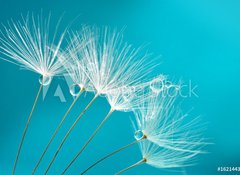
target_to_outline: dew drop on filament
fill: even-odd
[[[52,79],[52,77],[50,76],[45,76],[41,75],[39,78],[39,83],[43,85],[44,86],[46,86],[50,84]]]
[[[81,91],[81,87],[77,84],[73,84],[70,88],[70,92],[72,96],[78,96],[79,95]]]
[[[140,130],[137,130],[134,135],[134,136],[136,140],[140,140],[144,137],[144,133]]]
[[[163,90],[163,87],[164,85],[162,80],[153,80],[150,85],[150,88],[153,92],[158,93]]]
[[[166,88],[171,88],[173,85],[171,81],[166,81],[165,80],[164,85]]]

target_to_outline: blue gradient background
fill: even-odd
[[[38,12],[42,9],[47,12],[51,11],[54,17],[65,12],[63,23],[70,21],[78,15],[80,15],[79,19],[74,23],[75,27],[80,26],[81,23],[100,26],[105,25],[121,28],[126,26],[125,39],[137,46],[144,43],[149,43],[149,50],[158,55],[162,55],[162,66],[159,72],[167,74],[176,79],[181,79],[186,82],[190,79],[194,85],[198,85],[197,91],[199,98],[193,97],[185,100],[184,111],[194,107],[193,116],[201,114],[204,121],[208,121],[208,129],[205,135],[213,140],[214,144],[206,148],[210,153],[199,157],[199,163],[196,167],[186,168],[185,173],[169,171],[164,171],[145,165],[140,166],[125,173],[129,175],[135,174],[140,175],[156,175],[160,174],[169,175],[175,174],[194,175],[237,174],[235,173],[218,173],[216,169],[220,166],[240,166],[240,126],[240,112],[239,108],[240,86],[240,2],[236,0],[197,0],[193,1],[181,0],[134,0],[130,1],[124,0],[113,1],[107,0],[98,1],[94,0],[85,1],[77,0],[60,1],[52,0],[33,1],[1,0],[0,5],[0,22],[4,23],[11,18],[18,19],[20,13],[33,12]],[[18,67],[0,60],[0,72],[1,78],[0,97],[0,175],[10,175],[13,163],[24,126],[38,88],[38,75],[28,71],[20,71]],[[65,82],[62,78],[53,80],[45,99],[39,101],[22,150],[16,175],[25,175],[30,174],[43,148],[46,144],[62,116],[72,101]],[[133,130],[129,119],[130,113],[124,113],[116,112],[110,119],[82,155],[70,169],[69,174],[78,174],[94,161],[110,151],[133,141]],[[83,144],[110,108],[105,99],[99,98],[76,127],[60,153],[49,174],[57,175]],[[140,159],[140,154],[137,145],[111,158],[90,171],[88,175],[103,174],[112,174]],[[37,174],[41,174],[49,161],[61,138],[76,116],[92,97],[92,94],[85,94],[70,113],[69,120],[65,124],[41,165]],[[58,84],[63,88],[67,103],[61,103],[58,97],[54,97],[54,93]]]

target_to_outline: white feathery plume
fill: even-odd
[[[81,60],[77,60],[77,58],[72,55],[72,59],[71,62],[67,63],[66,68],[68,72],[68,74],[71,78],[75,84],[79,85],[81,89],[85,89],[87,91],[91,91],[91,86],[89,86],[89,82],[90,83],[88,78],[83,70],[85,69],[86,70],[82,64],[81,65]]]
[[[84,48],[93,39],[89,38],[85,38],[79,34],[77,33],[73,33],[73,31],[70,35],[70,39],[68,47],[62,53],[61,51],[58,57],[64,63],[64,67],[68,73],[68,74],[74,83],[79,86],[81,90],[88,91],[93,91],[93,89],[90,81],[87,74],[86,61],[83,60],[87,58],[82,57],[84,56],[78,51]]]
[[[150,55],[141,53],[142,48],[135,49],[130,45],[123,41],[123,37],[121,32],[119,33],[114,30],[107,28],[102,32],[98,29],[93,27],[85,27],[82,33],[86,38],[94,38],[93,41],[88,44],[82,49],[80,51],[85,62],[84,64],[87,69],[87,74],[91,82],[95,89],[97,94],[108,94],[108,92],[123,86],[136,86],[147,80],[149,75],[158,64],[155,59],[150,59]]]
[[[132,168],[145,163],[158,168],[178,168],[188,166],[193,166],[196,162],[196,156],[201,153],[206,153],[201,149],[208,144],[202,136],[202,128],[200,127],[199,118],[195,118],[189,122],[185,121],[187,115],[183,115],[178,108],[173,105],[177,97],[169,97],[166,91],[169,89],[165,89],[160,93],[158,93],[155,97],[147,98],[146,100],[139,109],[135,111],[136,117],[136,126],[134,125],[136,129],[135,135],[136,141],[130,144],[129,145],[132,145],[136,143],[139,143],[142,156],[142,160],[116,173],[118,175]],[[118,150],[122,150],[128,147],[128,145],[126,146]]]
[[[145,84],[143,83],[141,87],[129,86],[130,87],[125,86],[121,87],[118,88],[108,92],[106,95],[106,97],[110,105],[112,110],[122,111],[127,112],[132,111],[137,108],[138,108],[145,98],[149,98],[150,94],[151,95],[153,94],[145,93],[144,92],[145,88]]]
[[[133,125],[136,130],[134,136],[136,140],[110,153],[98,160],[81,173],[84,174],[101,162],[110,157],[138,143],[140,144],[140,148],[143,155],[143,159],[136,163],[117,173],[116,175],[120,174],[130,169],[143,163],[146,163],[159,168],[173,168],[194,165],[195,157],[200,153],[205,153],[200,149],[207,144],[202,138],[200,129],[197,129],[199,125],[198,118],[193,120],[194,121],[184,123],[183,118],[179,109],[174,107],[175,97],[167,96],[169,95],[167,91],[171,88],[175,88],[175,90],[179,90],[179,85],[175,85],[166,79],[166,76],[160,75],[142,86],[147,94],[147,98],[143,98],[137,109],[135,108],[134,112],[136,115],[136,123],[133,122]]]
[[[149,139],[145,139],[140,142],[138,142],[142,156],[142,159],[136,163],[124,169],[123,169],[114,175],[119,175],[128,170],[135,167],[145,163],[149,165],[154,167],[163,169],[176,168],[180,168],[195,165],[196,161],[196,156],[199,154],[196,152],[181,151],[170,149],[169,149],[162,147],[155,143],[148,140]]]
[[[85,61],[81,61],[84,59],[81,54],[79,54],[78,50],[83,49],[81,48],[85,47],[86,43],[90,42],[90,39],[81,37],[79,34],[75,33],[71,33],[70,36],[70,40],[66,49],[62,51],[62,50],[58,53],[58,57],[59,59],[63,64],[63,66],[74,83],[70,88],[70,91],[71,95],[76,97],[73,101],[64,115],[58,126],[56,128],[44,150],[39,159],[32,172],[32,174],[34,174],[42,161],[52,142],[56,136],[66,119],[69,113],[75,104],[76,102],[84,91],[91,91],[90,81],[89,80],[87,75],[86,74],[86,69],[84,65]],[[90,105],[88,105],[78,117],[76,120],[75,125],[74,123],[72,128],[71,126],[70,128],[66,135],[63,139],[62,144],[63,145],[66,139],[77,122],[81,117]],[[62,146],[60,146],[57,152],[60,150]],[[56,153],[55,157],[56,157],[58,153]],[[55,159],[54,157],[53,160]]]
[[[59,27],[60,21],[55,26],[55,32],[53,33],[50,32],[50,19],[51,15],[49,14],[48,18],[43,19],[43,14],[36,17],[32,14],[32,17],[28,14],[26,18],[22,17],[22,20],[15,22],[12,20],[7,24],[1,32],[0,41],[1,41],[0,52],[8,57],[3,59],[8,61],[21,66],[21,67],[38,73],[44,77],[51,77],[55,75],[61,74],[63,70],[61,63],[57,60],[57,55],[64,37],[65,31],[60,34],[57,31]]]
[[[181,151],[174,151],[170,149],[163,148],[156,144],[147,140],[145,140],[139,143],[143,159],[144,160],[146,164],[153,166],[157,168],[179,168],[189,166],[193,166],[195,163],[195,159],[197,155],[197,153],[193,153]]]
[[[106,27],[102,34],[98,29],[94,28],[86,27],[83,31],[84,38],[94,38],[93,41],[88,44],[82,49],[80,49],[84,61],[83,65],[85,65],[87,69],[86,75],[87,74],[92,85],[95,89],[96,97],[100,95],[105,95],[107,98],[111,106],[111,108],[108,113],[90,137],[68,165],[64,170],[62,174],[64,174],[75,161],[79,156],[85,149],[114,111],[118,110],[125,111],[132,111],[133,107],[137,106],[141,98],[136,96],[141,88],[140,88],[143,84],[149,80],[149,75],[158,64],[155,59],[150,59],[150,55],[146,54],[141,55],[141,49],[135,49],[130,45],[124,42],[123,41],[122,33],[118,33],[107,28]],[[51,162],[47,170],[51,167]],[[131,88],[134,89],[133,93]],[[55,160],[53,158],[52,162]]]
[[[106,97],[112,109],[114,109],[120,111],[125,111],[125,112],[129,111],[133,111],[137,109],[144,107],[142,106],[141,105],[150,98],[156,95],[156,93],[160,93],[164,88],[161,84],[166,78],[164,75],[160,75],[147,82],[138,83],[134,86],[123,86],[116,89],[114,89],[110,91],[106,94]]]
[[[199,117],[187,122],[186,120],[187,114],[183,114],[179,108],[174,106],[174,103],[177,97],[169,97],[167,92],[163,91],[163,92],[159,94],[154,97],[148,98],[146,100],[142,105],[142,106],[139,110],[135,110],[137,129],[138,130],[142,131],[149,141],[153,142],[157,144],[162,147],[176,151],[190,152],[195,153],[202,153],[201,148],[207,144],[201,135],[203,130],[200,126],[200,122]]]
[[[0,52],[8,58],[2,58],[2,59],[21,66],[21,67],[32,71],[37,73],[41,75],[39,81],[41,85],[40,86],[34,102],[30,113],[27,120],[21,140],[18,149],[16,157],[13,168],[12,175],[16,174],[15,173],[18,161],[25,138],[28,130],[31,119],[41,92],[43,87],[51,82],[52,76],[62,74],[63,70],[62,63],[57,59],[57,55],[59,51],[65,32],[59,34],[57,31],[60,21],[55,26],[55,32],[53,33],[50,32],[50,13],[47,19],[43,19],[43,14],[36,17],[27,15],[26,18],[22,17],[22,20],[15,22],[13,20],[6,25],[3,30],[0,31]],[[51,34],[54,37],[50,37]]]

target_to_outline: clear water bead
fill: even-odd
[[[171,81],[166,81],[165,80],[164,85],[166,88],[171,88],[173,85]]]
[[[39,83],[43,85],[44,86],[46,86],[50,84],[52,79],[53,78],[49,76],[45,76],[41,75],[39,78]]]
[[[78,96],[79,95],[81,91],[81,87],[77,84],[73,84],[70,88],[70,92],[72,96]]]
[[[150,88],[153,92],[158,93],[163,90],[164,84],[162,80],[153,80],[150,85]]]
[[[137,130],[134,135],[134,136],[136,140],[140,140],[144,137],[144,133],[140,130]]]

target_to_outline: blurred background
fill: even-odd
[[[187,84],[191,82],[195,89],[197,96],[190,96],[184,100],[183,111],[192,110],[190,118],[201,115],[203,121],[208,123],[207,131],[203,134],[214,143],[206,148],[209,153],[198,157],[198,162],[196,166],[178,170],[162,170],[146,165],[139,166],[125,173],[127,175],[175,175],[195,175],[238,174],[233,172],[217,172],[217,166],[240,166],[240,112],[239,108],[240,90],[240,1],[234,0],[197,0],[193,1],[181,0],[90,0],[86,1],[80,0],[55,0],[49,1],[45,0],[37,1],[24,0],[20,1],[14,0],[0,0],[0,22],[4,24],[11,19],[20,19],[21,14],[25,15],[29,12],[39,13],[43,11],[46,13],[51,12],[53,21],[63,15],[63,26],[68,24],[75,19],[72,28],[77,30],[82,24],[115,27],[119,29],[125,28],[124,32],[125,40],[136,46],[148,43],[148,50],[156,55],[160,55],[162,63],[158,72],[163,73],[176,80],[180,79]],[[31,72],[19,69],[19,67],[4,61],[0,60],[0,73],[1,77],[0,96],[0,175],[10,175],[12,169],[17,150],[26,120],[39,86],[38,75]],[[64,78],[55,78],[45,94],[45,98],[40,98],[25,140],[17,169],[16,175],[25,175],[30,174],[44,147],[67,109],[73,100],[70,94]],[[134,140],[132,127],[129,117],[133,114],[116,112],[109,120],[68,172],[68,174],[78,175],[93,162],[107,153],[127,144]],[[59,174],[66,165],[78,151],[109,110],[109,106],[104,98],[99,98],[89,110],[76,127],[61,151],[49,174],[54,175]],[[91,175],[102,174],[106,175],[115,173],[123,168],[140,160],[141,156],[137,145],[120,153],[98,165],[87,174]],[[64,125],[39,168],[36,174],[42,174],[67,129],[76,117],[93,96],[92,94],[86,94],[80,98],[69,116],[69,120]],[[65,94],[62,102],[56,92],[57,87],[61,87],[59,93]]]

